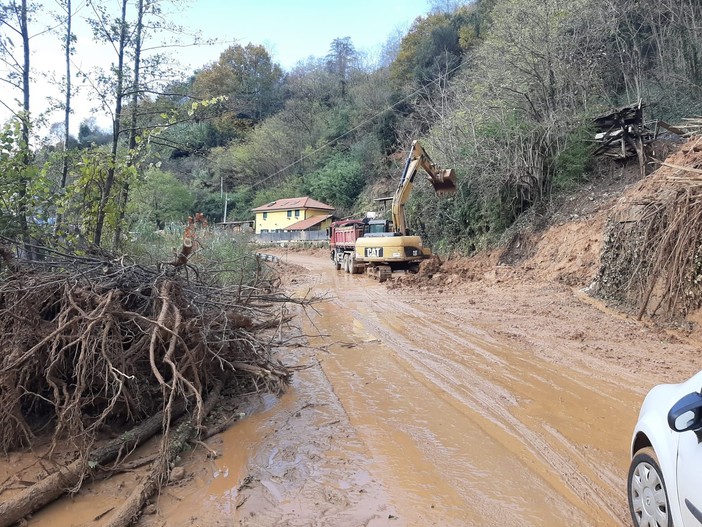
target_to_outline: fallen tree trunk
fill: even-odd
[[[187,445],[198,434],[197,422],[194,418],[181,424],[177,429],[173,437],[169,439],[163,456],[154,462],[149,473],[143,479],[124,502],[112,512],[111,516],[102,527],[125,527],[133,523],[138,517],[147,500],[158,490],[162,483],[167,479],[170,466]],[[218,400],[222,384],[218,383],[212,390],[204,407],[203,418],[209,414]]]
[[[163,426],[164,411],[154,415],[132,429],[90,454],[87,459],[80,458],[27,488],[17,495],[0,503],[0,527],[9,527],[28,515],[40,509],[79,485],[85,475],[88,468],[109,462],[117,458],[123,452],[131,450],[162,430]],[[178,403],[171,411],[172,418],[175,419],[184,413],[185,407],[184,403]]]

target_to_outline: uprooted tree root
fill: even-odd
[[[271,356],[273,338],[290,316],[286,307],[291,303],[309,303],[310,299],[295,300],[276,291],[269,277],[259,272],[253,282],[227,287],[201,279],[201,273],[186,273],[188,266],[142,266],[117,259],[81,257],[53,253],[38,265],[24,266],[11,258],[12,252],[5,247],[0,264],[0,333],[4,339],[0,352],[0,447],[4,452],[32,445],[38,430],[51,430],[53,450],[59,442],[69,440],[78,457],[73,469],[81,471],[76,486],[95,464],[89,462],[103,426],[127,429],[160,414],[160,431],[167,434],[178,407],[187,408],[192,429],[199,430],[206,415],[204,400],[213,387],[225,384],[230,392],[247,393],[264,390],[279,393],[289,380],[289,370]]]
[[[627,200],[620,205],[608,222],[602,254],[600,271],[597,280],[597,294],[605,299],[618,301],[635,307],[639,320],[644,314],[657,315],[670,321],[702,306],[702,172],[702,139],[694,138],[643,182]]]

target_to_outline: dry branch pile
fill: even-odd
[[[52,433],[52,449],[60,441],[71,443],[81,472],[86,473],[97,463],[91,462],[103,427],[126,430],[159,414],[159,432],[167,432],[177,414],[188,413],[192,427],[197,430],[206,416],[204,401],[214,387],[226,386],[228,391],[241,394],[262,390],[280,392],[288,381],[289,371],[271,356],[272,340],[282,324],[288,321],[287,304],[308,302],[292,299],[276,291],[273,276],[254,264],[254,279],[226,288],[206,273],[185,265],[145,266],[105,257],[82,257],[47,251],[44,259],[29,266],[13,259],[10,246],[0,247],[0,334],[4,340],[0,349],[0,448],[4,451],[32,445],[37,434]],[[125,452],[133,448],[126,433]],[[119,459],[119,448],[109,453]]]
[[[694,135],[700,135],[702,132],[702,115],[697,117],[687,118],[683,118],[681,124],[677,125],[677,128],[682,131],[682,134],[687,137]]]
[[[672,320],[702,306],[702,137],[693,137],[663,163],[658,170],[646,178],[620,202],[609,219],[595,291],[600,297],[635,307],[639,318],[647,313],[651,316],[657,315],[667,320]]]

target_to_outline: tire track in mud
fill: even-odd
[[[529,457],[529,469],[598,525],[623,524],[626,513],[621,491],[625,480],[603,466],[603,475],[592,469],[591,463],[575,445],[545,420],[520,411],[520,402],[535,397],[543,397],[543,393],[574,392],[577,399],[598,398],[603,386],[579,378],[582,373],[562,368],[514,349],[508,349],[464,320],[447,324],[435,313],[429,313],[387,296],[384,291],[371,287],[364,287],[361,295],[356,291],[338,291],[337,305],[353,313],[353,317],[394,351],[407,370],[433,393],[447,400],[458,410],[511,452],[522,458]],[[425,345],[429,334],[437,344],[431,351]],[[504,384],[511,383],[519,388],[523,395],[518,396]],[[604,392],[604,397],[617,398]]]

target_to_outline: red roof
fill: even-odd
[[[300,197],[294,198],[280,199],[259,207],[252,209],[253,212],[260,212],[284,210],[299,209],[311,209],[328,210],[333,211],[335,208],[328,205],[308,197]]]
[[[285,230],[306,230],[313,226],[321,223],[331,217],[331,215],[320,215],[308,218],[295,223],[285,228]]]

